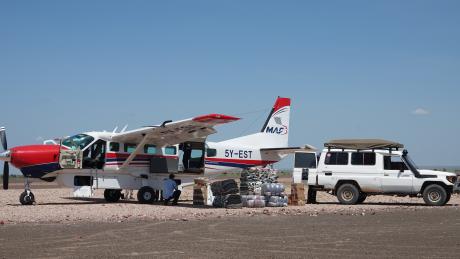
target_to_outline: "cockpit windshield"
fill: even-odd
[[[70,148],[70,149],[75,150],[79,149],[82,150],[92,142],[93,142],[94,138],[88,135],[84,134],[77,134],[79,135],[72,136],[67,138],[62,141],[62,145],[63,145]]]

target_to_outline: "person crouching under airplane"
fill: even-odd
[[[181,190],[178,190],[178,186],[175,180],[175,176],[174,174],[170,174],[168,180],[168,178],[164,180],[163,197],[164,201],[164,205],[167,206],[170,200],[173,199],[172,205],[177,205],[177,203],[181,194]]]

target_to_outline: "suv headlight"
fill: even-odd
[[[448,176],[446,177],[447,181],[448,181],[453,184],[457,181],[457,176]]]

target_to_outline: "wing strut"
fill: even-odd
[[[127,159],[120,168],[121,169],[123,169],[127,167],[134,159],[137,155],[142,150],[144,146],[147,142],[148,138],[149,135],[145,133],[141,141],[137,146],[135,150],[131,153]]]

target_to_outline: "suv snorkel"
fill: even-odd
[[[408,155],[408,151],[405,149],[404,149],[401,157],[403,161],[411,171],[417,179],[418,178],[437,178],[437,176],[435,175],[421,175],[417,168],[412,161]]]

